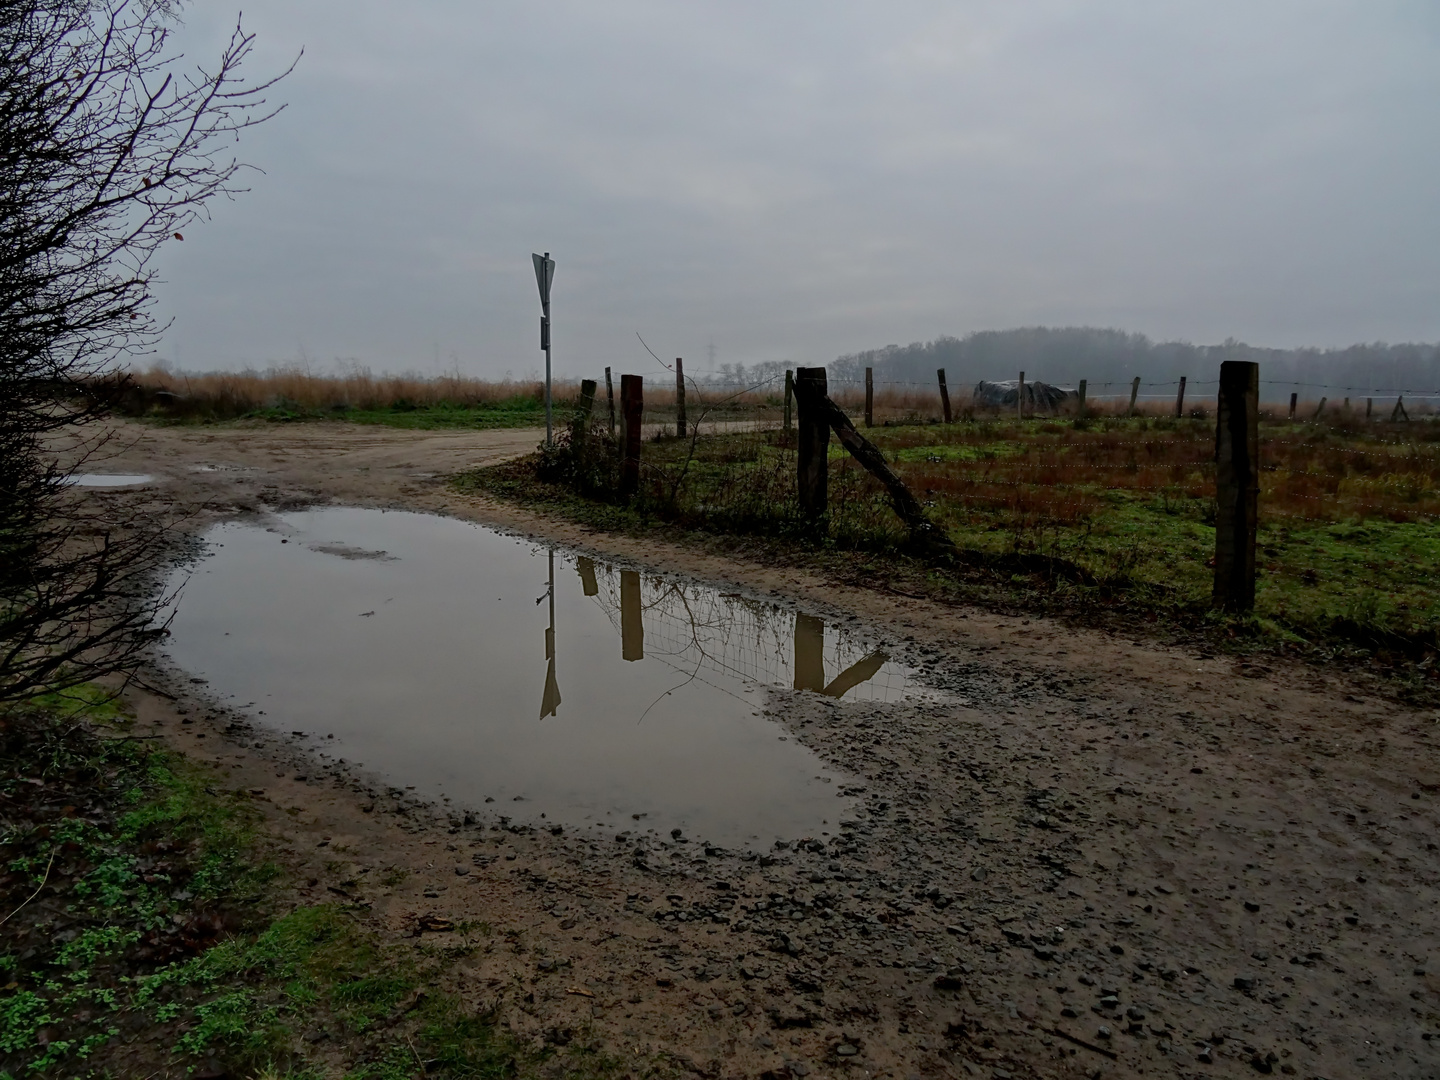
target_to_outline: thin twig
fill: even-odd
[[[5,918],[0,920],[0,927],[38,896],[45,886],[58,848],[52,848],[49,861],[44,875],[40,884],[34,892]]]

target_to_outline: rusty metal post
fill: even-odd
[[[865,394],[864,417],[865,426],[869,428],[873,426],[873,368],[868,366],[865,370]]]
[[[620,483],[620,493],[626,497],[635,494],[639,486],[639,470],[643,413],[643,378],[637,375],[621,374],[621,439],[623,447],[623,458]]]
[[[827,397],[827,377],[825,367],[797,368],[794,380],[794,393],[797,406],[797,495],[802,517],[813,523],[823,519],[828,507],[828,450],[830,438],[830,423],[822,402]]]
[[[1259,468],[1258,420],[1259,408],[1258,363],[1243,361],[1222,361],[1217,409],[1216,462],[1217,491],[1216,536],[1213,606],[1233,612],[1252,611],[1255,599],[1256,535],[1258,520]]]

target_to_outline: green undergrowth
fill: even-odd
[[[271,858],[261,819],[245,792],[224,790],[220,771],[192,763],[137,736],[122,708],[93,686],[0,712],[0,1007],[0,1080],[36,1077],[181,1077],[197,1074],[317,1080],[322,1077],[385,1080],[419,1077],[522,1077],[555,1072],[603,1080],[622,1071],[621,1064],[581,1037],[542,1050],[516,1040],[493,1011],[476,1012],[446,986],[455,961],[483,946],[489,928],[463,925],[440,947],[384,936],[364,921],[364,911],[342,905],[299,906],[286,902],[285,874]]]
[[[578,484],[544,454],[460,475],[453,482],[605,530],[641,534],[659,529],[703,545],[721,539],[769,562],[814,564],[858,583],[1010,610],[1046,611],[1129,631],[1141,627],[1198,636],[1219,649],[1289,649],[1381,667],[1408,693],[1430,695],[1437,676],[1431,661],[1440,642],[1440,599],[1431,582],[1440,570],[1440,521],[1424,514],[1348,515],[1329,521],[1263,511],[1258,540],[1257,602],[1252,616],[1226,617],[1211,611],[1214,507],[1206,422],[1109,420],[1081,426],[1080,434],[1052,422],[1014,423],[947,443],[936,427],[875,429],[869,433],[960,549],[958,565],[920,563],[880,486],[831,443],[829,516],[819,534],[805,528],[795,503],[794,450],[781,433],[707,436],[693,442],[671,438],[645,443],[640,492],[621,501],[602,483]]]

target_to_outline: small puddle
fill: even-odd
[[[149,474],[117,474],[79,473],[68,476],[65,482],[73,486],[91,488],[103,488],[133,486],[148,484],[154,481],[155,477]]]
[[[208,552],[190,574],[177,605],[168,648],[174,662],[254,713],[259,724],[326,737],[324,748],[400,784],[474,808],[493,799],[496,811],[521,819],[661,830],[675,828],[722,845],[810,835],[833,825],[849,801],[836,797],[842,780],[765,714],[769,686],[805,690],[849,701],[887,702],[936,696],[859,635],[821,619],[689,581],[618,568],[453,519],[403,512],[332,508],[277,516],[269,527],[231,523],[208,531]]]

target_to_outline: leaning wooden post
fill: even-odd
[[[1326,405],[1328,401],[1328,397],[1322,396],[1321,400],[1312,419],[1312,422],[1318,422],[1322,416]]]
[[[624,496],[630,496],[638,492],[643,410],[643,380],[641,376],[621,374],[621,440],[623,447],[623,457],[619,492]]]
[[[605,378],[607,390],[609,421],[609,435],[613,439],[616,433],[616,415],[614,389],[611,372],[611,368],[607,366],[605,370]]]
[[[1185,393],[1187,381],[1187,377],[1182,376],[1179,381],[1179,387],[1176,404],[1176,410],[1175,415],[1177,419],[1183,417],[1183,410]]]
[[[794,373],[788,368],[785,373],[784,408],[784,431],[788,434],[792,429],[792,403],[794,395]]]
[[[683,372],[683,358],[677,357],[675,361],[676,380],[677,430],[677,437],[682,439],[686,437],[687,428],[686,419],[685,387]]]
[[[942,367],[937,372],[943,419],[946,424],[951,423],[952,419],[951,407],[948,390],[945,371]]]
[[[1017,418],[1023,421],[1025,414],[1025,372],[1020,370],[1017,385]]]
[[[1132,416],[1135,414],[1137,398],[1141,380],[1138,376],[1133,378],[1127,415]]]
[[[868,429],[873,426],[873,368],[868,366],[865,370],[865,395],[864,418],[865,425]]]
[[[1296,416],[1298,395],[1297,391],[1292,393],[1290,397],[1288,419],[1293,422]]]
[[[1390,419],[1393,422],[1402,417],[1408,422],[1409,418],[1403,404],[1403,392],[1398,398]]]
[[[1213,590],[1213,606],[1236,613],[1253,609],[1255,597],[1255,563],[1259,484],[1258,439],[1259,388],[1258,363],[1245,361],[1222,361],[1217,409],[1216,462],[1217,494],[1215,566]]]
[[[827,512],[828,454],[830,435],[829,419],[823,407],[827,394],[827,375],[824,367],[802,368],[795,370],[794,393],[798,411],[797,468],[797,493],[801,514],[808,522],[818,523]]]
[[[1079,381],[1077,411],[1080,416],[1084,416],[1086,412],[1087,392],[1087,380],[1083,379]]]

